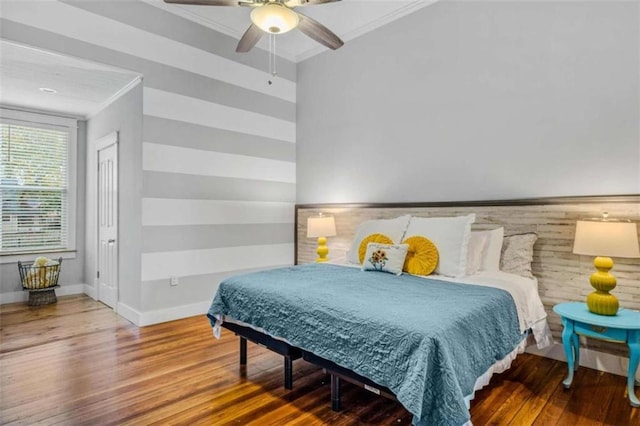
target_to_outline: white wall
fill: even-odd
[[[640,193],[639,78],[639,4],[635,2],[442,1],[347,43],[342,49],[309,59],[298,66],[297,139],[297,202],[377,202],[504,199],[548,196]]]
[[[96,172],[87,178],[86,198],[88,202],[86,208],[86,220],[87,226],[85,260],[85,277],[95,296],[96,293],[97,251],[97,213],[95,208],[97,187],[96,171],[97,157],[92,147],[93,142],[113,132],[118,132],[118,177],[119,181],[118,208],[118,258],[119,302],[134,310],[139,310],[141,305],[140,292],[141,279],[140,272],[141,263],[142,189],[142,115],[143,91],[142,84],[138,84],[87,122],[87,139],[88,145],[86,158],[88,171]]]

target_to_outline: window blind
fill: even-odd
[[[2,220],[0,226],[0,254],[66,248],[68,240],[68,221],[69,129],[27,124],[21,125],[2,122],[0,126],[0,204]]]

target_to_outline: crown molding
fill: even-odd
[[[124,95],[143,81],[143,75],[138,75],[132,80],[112,95],[106,100],[98,105],[85,115],[84,119],[87,120],[91,119],[118,99]]]
[[[416,0],[400,8],[395,10],[386,15],[348,32],[340,36],[345,43],[348,41],[365,34],[425,7],[427,7],[441,0]],[[313,48],[305,51],[295,56],[295,62],[301,62],[329,49],[321,45],[318,45]]]

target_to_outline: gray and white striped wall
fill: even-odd
[[[285,59],[278,58],[279,76],[272,85],[267,84],[268,53],[257,49],[248,54],[235,54],[237,40],[142,1],[110,2],[104,1],[10,1],[0,3],[0,36],[6,40],[135,71],[143,75],[142,157],[138,165],[142,170],[142,189],[139,195],[141,236],[139,276],[120,276],[120,286],[139,291],[140,299],[129,302],[127,314],[134,322],[145,324],[204,312],[223,277],[245,271],[293,263],[293,218],[296,188],[296,65]],[[94,276],[92,265],[86,264],[85,281]],[[177,288],[169,285],[171,275],[180,278]]]

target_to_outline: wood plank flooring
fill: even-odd
[[[254,344],[248,344],[248,365],[245,370],[238,366],[238,338],[225,330],[222,339],[214,340],[206,317],[201,316],[140,328],[117,316],[107,307],[85,296],[60,297],[57,304],[43,307],[29,307],[24,304],[2,305],[0,312],[0,424],[121,425],[250,425],[409,425],[412,418],[401,405],[348,384],[343,384],[343,411],[331,412],[329,380],[320,369],[300,360],[294,361],[294,389],[286,392],[282,385],[282,358]],[[566,372],[566,363],[525,354],[518,357],[509,371],[493,377],[491,384],[476,394],[471,409],[473,425],[593,425],[640,426],[640,409],[631,408],[625,395],[625,378],[583,368],[577,371],[572,389],[564,391],[561,382]]]

